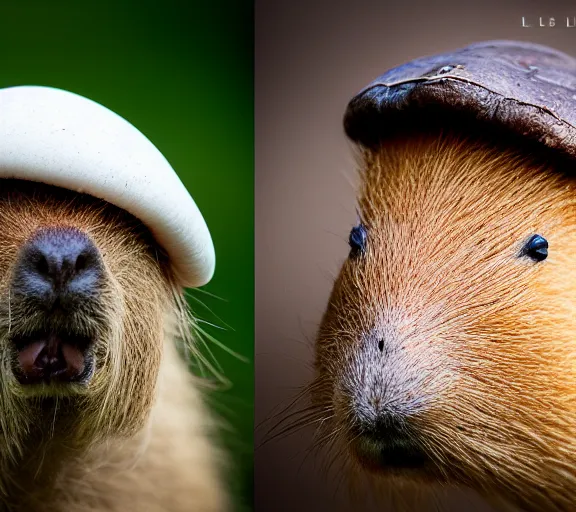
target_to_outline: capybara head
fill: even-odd
[[[153,402],[165,331],[187,326],[186,308],[166,256],[141,222],[124,211],[93,197],[46,185],[18,180],[2,180],[0,191],[0,305],[0,425],[3,435],[0,452],[13,458],[25,448],[21,445],[34,430],[49,431],[57,419],[71,446],[82,446],[112,436],[130,435],[144,424]]]
[[[359,221],[350,234],[350,252],[336,280],[317,336],[313,400],[324,416],[325,438],[338,445],[355,474],[360,469],[382,489],[402,489],[404,484],[422,490],[454,485],[471,487],[493,500],[532,510],[567,510],[576,503],[576,218],[576,180],[569,172],[522,149],[446,132],[394,137],[374,149],[360,151]]]

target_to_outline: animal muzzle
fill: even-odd
[[[72,227],[46,227],[38,230],[21,248],[14,270],[10,291],[11,312],[15,329],[11,330],[10,341],[17,353],[16,376],[21,384],[61,382],[86,382],[94,371],[91,354],[97,330],[100,297],[104,278],[104,266],[100,252],[94,243],[84,232]]]
[[[340,421],[346,428],[352,454],[367,469],[379,472],[398,473],[429,473],[433,465],[428,449],[429,441],[427,431],[421,427],[426,423],[430,409],[434,407],[446,384],[446,377],[436,365],[441,361],[434,353],[419,346],[411,346],[410,339],[405,343],[368,335],[354,350],[336,381],[334,401]]]
[[[372,382],[362,389],[346,393],[348,404],[339,410],[347,410],[342,419],[347,428],[351,451],[356,458],[366,469],[378,472],[393,472],[422,469],[429,464],[430,460],[426,453],[418,424],[420,407],[411,404],[407,395],[399,391],[392,391],[380,387],[380,383]]]

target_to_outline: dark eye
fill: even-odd
[[[359,254],[364,252],[366,243],[367,233],[366,229],[364,225],[360,224],[360,225],[353,227],[350,233],[349,240],[349,244],[351,248],[351,256],[355,256]]]
[[[526,243],[522,251],[522,255],[526,255],[536,261],[542,261],[546,259],[548,255],[548,244],[547,240],[540,235],[536,234],[531,237]]]

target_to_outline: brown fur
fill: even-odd
[[[225,509],[226,501],[221,485],[216,451],[209,438],[213,427],[196,385],[175,345],[190,342],[190,318],[181,287],[176,284],[168,260],[141,223],[123,211],[90,197],[43,185],[3,179],[0,196],[0,293],[2,297],[0,315],[0,503],[3,510],[32,512],[119,511],[180,511],[219,512]],[[10,296],[10,279],[19,248],[41,226],[73,226],[85,232],[92,238],[103,257],[106,276],[101,310],[92,312],[97,321],[96,371],[87,389],[66,389],[57,394],[47,389],[31,392],[18,384],[13,375],[14,354],[10,344],[10,332],[33,329],[35,313],[19,309]],[[88,318],[71,317],[60,321],[82,325]]]
[[[497,148],[489,142],[446,133],[397,138],[361,155],[361,185],[359,193],[359,216],[368,229],[366,255],[348,259],[338,275],[318,334],[316,346],[316,380],[311,387],[317,417],[322,418],[320,436],[356,475],[360,466],[348,448],[353,425],[352,410],[357,394],[409,408],[435,469],[415,477],[364,472],[382,494],[390,496],[397,504],[393,510],[420,510],[420,495],[454,485],[474,488],[503,510],[558,511],[576,509],[576,179],[518,150]],[[549,257],[539,264],[518,254],[527,238],[538,232],[550,242]],[[366,334],[375,330],[386,343],[382,354],[366,349]]]

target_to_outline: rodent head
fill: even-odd
[[[6,444],[0,443],[0,453],[18,454],[26,433],[42,427],[43,417],[64,419],[64,430],[72,435],[71,444],[84,445],[114,435],[127,435],[137,431],[144,423],[152,406],[166,330],[187,322],[181,290],[174,282],[168,259],[142,223],[124,211],[93,197],[41,184],[16,180],[3,180],[0,195],[0,305],[0,427]]]
[[[489,495],[499,495],[530,510],[561,510],[572,502],[576,470],[576,181],[553,167],[537,162],[518,150],[497,148],[479,140],[446,133],[397,138],[362,154],[358,225],[350,232],[350,253],[336,280],[317,336],[313,401],[334,420],[324,423],[344,445],[347,463],[360,467],[381,483],[419,482],[465,485]]]

